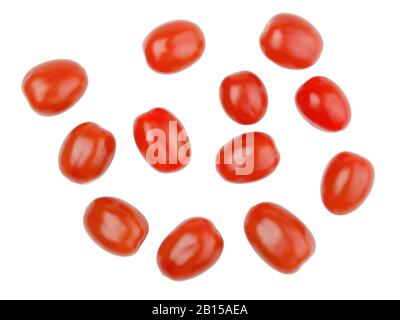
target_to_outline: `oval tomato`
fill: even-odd
[[[74,182],[81,183],[87,183],[103,175],[110,165],[114,156],[116,147],[116,142],[112,134],[95,123],[87,122],[81,124],[72,130],[66,138],[61,148],[59,156],[59,167],[64,176]]]
[[[84,217],[84,225],[87,232],[92,239],[101,247],[105,250],[115,255],[128,256],[136,253],[147,236],[149,227],[146,218],[134,207],[128,203],[120,199],[109,197],[102,197],[94,200],[86,209]]]
[[[331,212],[338,215],[345,215],[357,209],[365,200],[368,196],[372,188],[374,180],[374,169],[369,160],[359,155],[349,152],[342,152],[334,157],[329,163],[323,175],[321,186],[321,194],[323,202],[326,208]]]
[[[265,262],[280,272],[285,273],[293,273],[299,270],[302,265],[315,253],[315,242],[311,233],[303,223],[286,209],[276,204],[270,203],[261,203],[251,208],[245,220],[245,233],[250,243],[254,249]]]
[[[76,62],[69,60],[52,60],[38,65],[28,72],[23,81],[22,86],[23,92],[32,108],[40,114],[48,116],[56,115],[65,111],[74,105],[83,95],[87,89],[88,79],[85,70]]]
[[[291,69],[302,69],[307,68],[316,63],[320,56],[323,48],[323,41],[317,29],[310,23],[306,20],[296,15],[290,14],[278,14],[269,21],[260,38],[260,44],[263,52],[270,60],[283,67]]]
[[[345,95],[338,85],[328,78],[322,77],[314,77],[301,86],[296,95],[296,103],[299,111],[307,121],[319,129],[334,132],[345,129],[351,120],[351,110],[350,105]]]
[[[155,108],[137,117],[134,123],[134,138],[137,146],[142,155],[149,164],[155,169],[165,173],[174,172],[183,168],[190,162],[191,152],[190,142],[185,129],[177,117],[167,110],[162,108]]]
[[[195,24],[191,22],[182,20],[177,20],[168,22],[157,27],[145,39],[143,47],[148,65],[154,70],[161,73],[172,73],[180,71],[187,68],[196,62],[201,56],[205,49],[205,41],[204,36],[200,28]]]
[[[275,170],[279,163],[280,159],[280,155],[272,138],[267,134],[259,132],[250,132],[239,136],[233,139],[224,146],[219,152],[216,159],[216,168],[220,175],[227,181],[235,183],[247,183],[256,181],[265,178]]]
[[[173,280],[186,280],[194,277],[204,272],[214,265],[221,255],[223,250],[224,243],[221,236],[213,224],[208,219],[202,218],[192,218],[185,221],[169,234],[162,243],[158,251],[157,258],[159,267],[163,274]]]
[[[220,99],[226,113],[235,121],[243,125],[253,124],[261,120],[267,111],[268,97],[266,89],[263,83],[255,74],[248,71],[241,71],[227,76],[222,82],[220,88]]]

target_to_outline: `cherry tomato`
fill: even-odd
[[[149,164],[155,169],[165,173],[174,172],[183,168],[189,163],[191,155],[190,141],[182,124],[172,113],[165,109],[161,108],[155,108],[137,117],[134,123],[134,138],[137,146],[142,155]]]
[[[28,72],[23,81],[22,86],[23,92],[31,106],[37,113],[48,116],[56,115],[65,111],[74,105],[83,95],[87,89],[88,79],[85,70],[76,62],[69,60],[53,60],[38,65]]]
[[[245,220],[245,232],[248,239],[253,248],[266,263],[280,272],[289,274],[298,271],[301,267],[315,252],[315,242],[313,236],[304,224],[296,217],[286,209],[276,204],[270,203],[261,203],[251,208]]]
[[[220,88],[220,99],[226,113],[235,121],[243,125],[253,124],[262,119],[265,114],[267,109],[268,99],[266,88],[260,79],[254,74],[248,71],[241,71],[227,76],[222,82]]]
[[[280,159],[280,155],[272,138],[267,134],[259,132],[250,132],[239,136],[233,139],[224,146],[219,152],[216,159],[216,168],[220,175],[227,181],[235,183],[247,183],[256,181],[264,178],[273,172],[279,164]]]
[[[95,123],[87,122],[80,125],[73,129],[66,138],[61,148],[59,156],[59,167],[64,176],[76,183],[87,183],[103,175],[110,165],[114,156],[116,146],[116,142],[112,134]]]
[[[324,205],[329,211],[337,215],[345,215],[357,209],[365,200],[368,196],[372,188],[374,180],[374,169],[369,160],[359,155],[349,152],[342,152],[334,157],[329,163],[323,175],[321,187],[321,194]]]
[[[157,27],[145,39],[143,47],[148,65],[155,71],[162,73],[173,73],[178,72],[187,68],[196,62],[201,56],[205,49],[205,41],[204,36],[200,28],[195,24],[191,22],[182,20],[177,20],[168,22]]]
[[[84,217],[84,225],[86,230],[89,235],[99,246],[113,254],[123,256],[128,256],[136,253],[147,236],[149,227],[146,218],[134,207],[128,203],[120,199],[109,197],[102,197],[94,200],[86,209]]]
[[[272,18],[265,28],[260,38],[260,44],[263,52],[270,60],[283,67],[291,69],[302,69],[307,68],[316,63],[320,56],[323,48],[323,40],[316,28],[306,20],[298,16],[291,14],[279,14]]]
[[[224,243],[220,234],[211,221],[204,218],[192,218],[185,221],[169,234],[162,243],[158,251],[157,258],[159,267],[163,274],[173,280],[186,280],[194,277],[204,272],[214,265],[222,254]]]
[[[350,105],[345,95],[338,85],[329,79],[324,77],[314,77],[301,86],[296,95],[296,103],[299,111],[307,121],[319,129],[334,132],[342,130],[349,124],[351,117],[351,110]]]

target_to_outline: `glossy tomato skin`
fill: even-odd
[[[307,121],[317,128],[330,132],[336,132],[345,129],[348,125],[351,119],[351,108],[348,100],[346,96],[339,86],[331,80],[325,77],[314,77],[301,86],[297,92],[296,97],[296,103],[299,111]]]
[[[196,62],[202,55],[205,49],[205,38],[200,28],[195,24],[189,21],[181,20],[177,20],[168,22],[157,27],[148,35],[143,44],[145,55],[148,65],[155,71],[168,74],[178,72],[187,68]]]
[[[251,132],[240,135],[234,138],[221,148],[216,158],[216,168],[219,174],[226,180],[233,183],[248,183],[260,180],[268,176],[275,170],[279,163],[280,159],[280,155],[273,139],[267,134],[260,132]]]
[[[110,165],[114,156],[116,147],[116,142],[114,136],[108,131],[96,124],[91,122],[87,122],[81,124],[72,130],[66,138],[61,148],[59,156],[59,167],[64,176],[74,182],[84,184],[92,181],[104,174]]]
[[[263,260],[272,267],[281,273],[290,274],[298,271],[301,267],[315,252],[315,241],[311,233],[305,225],[295,216],[283,207],[273,203],[261,203],[251,208],[245,220],[245,232],[248,240],[254,249]]]
[[[256,123],[263,118],[267,110],[268,100],[267,91],[263,83],[258,76],[251,72],[247,71],[240,71],[226,77],[222,82],[220,88],[220,100],[225,111],[232,119],[240,124],[247,125]]]
[[[84,217],[84,225],[87,232],[92,239],[101,247],[105,250],[113,254],[123,256],[130,256],[137,252],[147,235],[149,228],[147,221],[140,211],[128,203],[120,199],[111,197],[102,197],[94,200],[86,209]]]
[[[296,15],[284,13],[277,15],[271,19],[265,28],[260,38],[260,44],[263,52],[270,60],[283,67],[291,69],[304,69],[310,67],[316,63],[322,53],[323,45],[322,37],[314,26],[306,20]]]
[[[160,247],[157,256],[157,262],[162,273],[169,278],[176,281],[185,280],[195,277],[206,271],[214,265],[222,254],[224,243],[220,234],[211,221],[204,218],[191,218],[182,223],[165,238]]]
[[[166,173],[174,172],[183,169],[189,163],[191,155],[191,150],[189,138],[184,127],[177,117],[168,110],[161,108],[155,108],[137,117],[135,120],[133,128],[135,142],[140,152],[147,162],[155,169],[161,172]]]
[[[349,152],[342,152],[335,156],[329,163],[323,175],[321,186],[321,194],[324,205],[331,213],[338,215],[346,215],[357,209],[367,198],[372,188],[374,180],[374,170],[373,166],[369,160],[357,154]]]
[[[88,79],[85,70],[77,63],[72,60],[54,60],[43,63],[35,67],[28,72],[22,82],[22,90],[33,110],[42,115],[51,116],[59,114],[65,111],[71,107],[82,97],[86,90],[88,85]]]

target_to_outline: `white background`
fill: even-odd
[[[245,1],[222,0],[214,1],[146,1],[17,0],[0,2],[0,142],[1,146],[0,187],[0,298],[64,298],[191,299],[368,298],[400,298],[400,275],[399,144],[400,40],[399,1],[275,0]],[[317,240],[316,255],[296,275],[282,275],[263,263],[247,242],[243,230],[243,220],[249,208],[262,201],[276,202],[289,209],[307,224]],[[174,282],[162,276],[156,264],[156,252],[163,238],[184,219],[198,215],[211,218],[225,239],[225,250],[217,264],[203,275],[185,282]],[[150,224],[150,232],[139,252],[128,259],[112,256],[96,246],[84,231],[82,220],[84,209],[94,198],[105,195],[116,196],[130,202],[145,214]],[[48,118],[37,115],[29,107],[20,89],[22,77],[34,65],[55,58],[72,58],[84,66],[89,76],[89,89],[77,105],[60,116]],[[179,117],[187,129],[193,148],[192,161],[186,169],[175,174],[164,175],[155,171],[143,160],[134,144],[132,126],[135,116],[156,106],[168,108]],[[276,66],[263,55],[259,47],[259,35],[270,18],[280,12],[291,12],[305,17],[319,29],[326,42],[320,62],[306,71],[290,71]],[[57,161],[60,144],[68,132],[82,121],[94,121],[115,133],[118,151],[111,166],[103,177],[88,185],[73,184],[60,174]],[[358,211],[346,217],[337,217],[327,212],[319,199],[320,176],[331,157],[343,150],[356,152],[369,158],[376,167],[376,181],[370,197]],[[141,43],[152,28],[164,22],[178,18],[193,20],[204,30],[207,44],[205,54],[195,65],[181,73],[165,76],[152,71],[146,66]],[[237,135],[250,130],[264,131],[273,136],[281,153],[281,163],[273,175],[259,182],[247,185],[229,184],[221,179],[214,168],[215,153],[227,141]],[[313,128],[298,114],[294,102],[294,92],[303,82],[316,75],[328,76],[343,88],[352,104],[353,120],[346,131],[336,134],[328,134]],[[220,82],[227,74],[244,69],[251,70],[261,77],[268,89],[270,101],[266,117],[256,125],[247,127],[238,125],[225,115],[219,103],[218,90]]]

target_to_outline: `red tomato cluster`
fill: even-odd
[[[315,241],[310,231],[297,217],[281,206],[273,203],[260,203],[249,210],[244,223],[245,234],[250,244],[261,258],[272,267],[283,273],[295,273],[315,253]],[[223,251],[224,241],[214,224],[206,218],[196,217],[184,221],[171,232],[160,245],[157,255],[157,262],[162,273],[173,280],[185,280],[203,273],[216,263]],[[136,117],[133,127],[133,136],[139,152],[148,163],[159,172],[168,173],[182,169],[189,163],[191,156],[191,145],[184,126],[173,113],[163,108],[155,108]],[[123,200],[109,197],[95,199],[87,208],[84,217],[84,226],[90,237],[102,248],[115,255],[128,256],[137,252],[148,234],[149,226],[145,216],[137,209]],[[31,107],[40,114],[50,116],[62,113],[78,102],[87,88],[88,80],[85,70],[76,62],[69,60],[55,60],[40,64],[27,73],[22,84],[23,91]],[[260,37],[260,46],[265,56],[281,67],[298,70],[310,67],[318,61],[323,48],[323,40],[316,28],[306,20],[293,14],[279,14],[270,20]],[[102,176],[111,164],[116,150],[116,141],[112,133],[92,122],[87,122],[77,126],[66,137],[59,154],[59,167],[63,175],[73,182],[82,184],[90,182]],[[356,210],[366,199],[372,188],[374,177],[373,165],[365,158],[352,152],[341,152],[330,161],[323,175],[321,186],[321,196],[323,204],[333,214],[344,215]],[[216,168],[221,177],[232,183],[251,183],[267,177],[276,169],[280,161],[280,154],[273,138],[264,132],[248,132],[232,139],[221,148],[216,157]],[[143,48],[146,60],[150,68],[160,73],[169,74],[184,70],[199,60],[205,49],[205,39],[202,31],[195,23],[179,20],[163,24],[153,30],[144,41]],[[347,128],[351,118],[351,109],[347,97],[336,83],[325,77],[314,77],[301,85],[295,96],[295,102],[301,115],[316,128],[330,132],[336,132]],[[242,125],[255,124],[265,116],[268,106],[268,96],[266,87],[257,75],[249,71],[239,71],[226,76],[220,86],[219,92],[222,108],[231,119]]]

